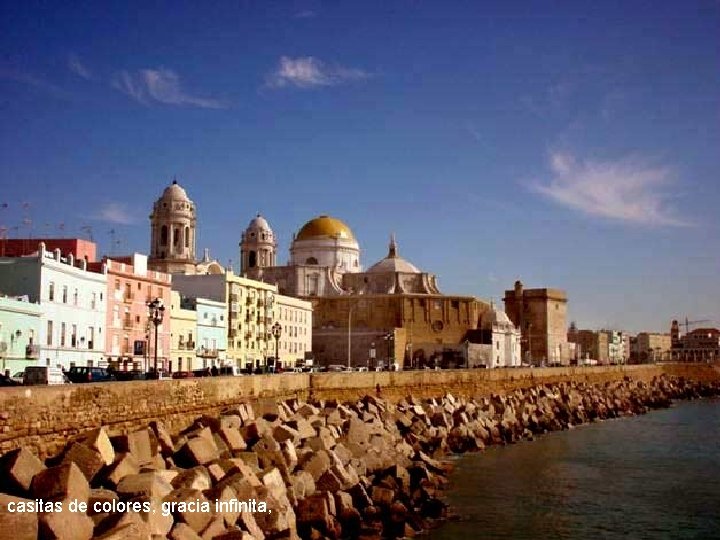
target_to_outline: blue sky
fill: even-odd
[[[175,175],[197,204],[199,214],[198,251],[208,246],[213,256],[237,265],[239,235],[258,210],[267,217],[280,239],[280,262],[285,262],[291,235],[310,217],[326,212],[346,220],[359,239],[365,268],[386,254],[389,233],[396,232],[401,254],[425,270],[438,274],[442,291],[499,299],[518,277],[529,287],[558,287],[568,291],[570,317],[581,327],[611,327],[630,330],[668,330],[671,317],[720,320],[720,235],[717,202],[720,198],[720,5],[716,2],[430,2],[389,0],[381,2],[152,2],[4,2],[0,14],[0,154],[2,198],[0,221],[10,235],[86,236],[88,226],[103,253],[110,251],[113,229],[117,253],[148,252],[151,203]]]

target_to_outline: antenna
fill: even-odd
[[[93,238],[92,231],[92,227],[88,225],[85,225],[81,227],[81,231],[83,231],[87,233],[88,235],[88,237],[91,242],[94,241]]]

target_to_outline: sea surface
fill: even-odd
[[[445,497],[458,521],[448,521],[428,535],[431,540],[496,539],[720,539],[720,400],[698,400],[679,403],[670,408],[634,417],[606,421],[540,436],[536,440],[503,447],[491,447],[482,453],[466,455],[457,459]]]

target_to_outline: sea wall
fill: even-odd
[[[720,367],[704,364],[667,364],[659,365],[480,370],[303,374],[207,378],[163,381],[140,381],[70,385],[55,387],[24,387],[0,389],[0,455],[23,446],[44,457],[54,455],[73,437],[88,430],[102,426],[112,435],[147,426],[154,419],[161,419],[173,433],[189,425],[199,415],[216,413],[229,406],[249,402],[261,405],[264,400],[284,399],[292,397],[352,401],[368,394],[376,394],[378,387],[383,398],[395,401],[411,394],[419,398],[441,396],[448,392],[465,397],[482,396],[494,393],[503,394],[541,384],[556,384],[562,382],[603,383],[630,377],[639,381],[648,381],[663,374],[704,382],[720,380]]]

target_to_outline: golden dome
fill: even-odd
[[[301,228],[296,237],[296,240],[308,240],[323,237],[337,238],[351,240],[355,239],[352,232],[348,226],[338,219],[325,215],[321,215],[309,221]]]

